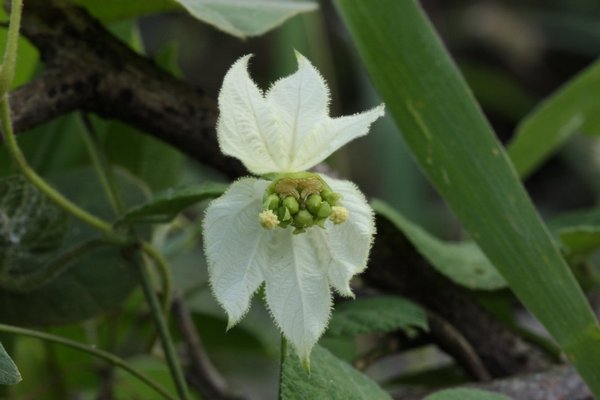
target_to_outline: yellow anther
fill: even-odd
[[[329,217],[331,221],[335,224],[340,224],[344,222],[348,219],[349,212],[348,211],[345,207],[339,206],[334,206],[332,207],[331,208],[331,213]]]
[[[277,216],[272,210],[268,209],[263,211],[259,214],[259,219],[260,223],[264,228],[268,229],[272,229],[278,226],[279,224],[279,220]]]

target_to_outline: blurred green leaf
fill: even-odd
[[[600,225],[598,226],[581,226],[563,229],[559,231],[560,239],[567,251],[571,254],[587,255],[599,249],[600,249]]]
[[[552,95],[541,103],[536,109],[519,124],[515,136],[507,147],[508,152],[519,175],[524,178],[531,173],[560,147],[568,137],[576,133],[583,133],[600,135],[600,82],[600,61],[597,61],[573,78]]]
[[[574,255],[583,256],[585,257],[596,250],[600,249],[600,208],[593,208],[584,210],[572,211],[554,218],[548,222],[548,226],[563,245],[564,250],[569,257]]]
[[[371,203],[375,211],[390,220],[410,241],[421,254],[441,273],[456,283],[471,289],[490,290],[500,289],[507,286],[505,279],[501,276],[485,255],[475,243],[471,242],[450,243],[444,242],[432,236],[423,229],[404,218],[399,212],[380,200],[375,200]]]
[[[237,37],[242,38],[260,35],[280,25],[288,19],[300,13],[317,10],[318,4],[312,0],[182,0],[176,0],[189,11],[191,15],[200,20],[214,26],[220,30]]]
[[[311,355],[311,373],[306,372],[300,362],[299,358],[290,351],[286,356],[282,367],[281,382],[281,400],[319,399],[338,400],[387,400],[392,398],[373,381],[343,361],[339,359],[321,346],[317,345],[313,348]]]
[[[535,104],[535,100],[523,87],[519,85],[516,79],[507,74],[499,68],[494,68],[490,66],[473,62],[467,62],[460,65],[461,72],[464,74],[466,80],[484,109],[509,120],[516,122],[532,109]]]
[[[449,389],[437,392],[431,395],[427,396],[424,400],[510,400],[510,398],[504,395],[476,389],[459,388],[457,389]]]
[[[180,9],[177,3],[173,0],[104,0],[100,1],[94,0],[70,0],[74,3],[82,6],[88,10],[95,17],[104,21],[109,21],[136,17],[155,13]]]
[[[115,223],[116,226],[129,226],[136,223],[165,223],[170,221],[177,216],[178,213],[198,202],[220,196],[226,190],[227,185],[216,183],[206,183],[197,186],[174,189],[169,189],[156,195],[146,203],[137,206],[131,209],[117,221]]]
[[[61,324],[84,320],[117,306],[127,297],[137,283],[137,276],[135,272],[124,259],[119,248],[113,247],[101,247],[87,253],[65,271],[49,283],[37,289],[24,293],[7,290],[0,290],[0,322],[21,325],[46,325]],[[86,169],[62,174],[60,178],[55,180],[56,186],[70,199],[95,214],[104,218],[111,215],[111,211],[104,197],[97,194],[102,190],[93,170]],[[71,217],[71,227],[64,241],[63,247],[56,252],[56,258],[74,246],[98,235],[92,228]],[[146,199],[146,189],[131,176],[118,171],[117,183],[123,194],[127,204],[138,203]],[[29,263],[28,268],[45,268],[44,263]]]
[[[0,385],[11,385],[19,383],[22,379],[21,375],[18,369],[10,357],[5,350],[0,342]]]
[[[491,262],[502,274],[516,295],[550,332],[595,394],[600,397],[600,327],[582,291],[545,227],[522,186],[507,156],[481,112],[472,95],[416,0],[367,2],[356,0],[335,0],[340,10],[378,91],[424,171]]]
[[[421,307],[401,297],[383,296],[379,297],[364,298],[337,304],[325,336],[348,336],[376,332],[390,332],[403,329],[419,328],[428,331],[428,326],[426,313]]]
[[[14,273],[24,273],[33,262],[37,265],[46,261],[50,255],[62,245],[67,229],[67,214],[51,202],[47,197],[20,175],[16,175],[0,179],[0,253],[0,287]]]

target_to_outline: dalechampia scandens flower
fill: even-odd
[[[210,283],[215,296],[228,315],[230,327],[236,324],[248,310],[252,296],[264,282],[266,303],[277,325],[307,366],[311,349],[325,330],[332,308],[331,287],[341,295],[351,297],[350,279],[365,268],[375,229],[372,211],[364,196],[353,183],[305,171],[321,162],[341,146],[356,138],[367,134],[371,124],[385,112],[383,105],[359,114],[335,118],[328,116],[329,91],[322,77],[306,58],[297,53],[298,71],[274,83],[266,93],[262,92],[248,75],[249,54],[236,61],[226,74],[219,96],[220,115],[217,126],[218,142],[223,153],[237,158],[254,174],[261,176],[268,175],[271,179],[243,178],[233,183],[227,192],[208,206],[203,224],[204,237]]]

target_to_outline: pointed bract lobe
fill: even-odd
[[[280,131],[290,136],[289,147],[282,156],[284,160],[283,172],[296,172],[308,169],[302,165],[303,155],[298,152],[307,137],[314,134],[329,118],[329,100],[330,96],[328,87],[318,71],[304,56],[297,52],[298,70],[293,74],[279,80],[274,83],[266,94],[267,103],[278,120]]]
[[[375,233],[375,225],[373,212],[366,199],[357,187],[352,182],[321,176],[334,191],[342,196],[339,204],[348,209],[349,217],[347,221],[337,225],[327,221],[326,230],[315,229],[307,233],[319,255],[319,262],[326,267],[327,277],[331,286],[341,295],[349,297],[354,296],[350,288],[350,281],[353,276],[361,272],[366,268],[373,237]]]
[[[308,170],[325,159],[339,148],[354,139],[366,135],[372,123],[384,114],[383,104],[370,110],[353,115],[336,118],[329,118],[329,90],[325,82],[315,67],[300,53],[296,53],[299,69],[294,73],[275,82],[265,96],[250,77],[247,69],[250,55],[245,56],[235,62],[226,75],[219,97],[220,115],[217,126],[217,134],[222,153],[238,158],[250,172],[259,175],[270,173],[297,172]]]
[[[251,55],[246,55],[235,62],[226,75],[218,98],[220,113],[217,125],[217,135],[221,151],[225,154],[239,159],[249,171],[257,175],[280,171],[283,165],[281,155],[285,148],[289,147],[285,135],[282,135],[261,91],[252,80],[248,73],[248,63]]]
[[[243,178],[233,183],[224,195],[210,203],[205,215],[203,227],[205,250],[208,261],[209,280],[213,293],[229,316],[229,328],[239,321],[245,314],[249,308],[251,297],[263,281],[261,266],[270,263],[270,243],[273,232],[262,228],[258,221],[258,216],[261,206],[261,196],[268,184],[267,181],[250,178]]]
[[[265,289],[267,305],[276,323],[284,335],[293,346],[301,359],[307,364],[311,350],[325,330],[331,311],[332,304],[331,295],[324,268],[319,262],[316,252],[309,238],[305,234],[297,235],[292,234],[290,230],[281,230],[277,236],[270,264],[263,265],[263,274],[265,278]]]

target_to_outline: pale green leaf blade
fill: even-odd
[[[559,236],[562,243],[565,247],[569,254],[576,254],[587,255],[599,249],[600,249],[600,226],[577,226],[579,227],[574,227],[563,229],[559,231]]]
[[[292,353],[288,353],[282,366],[281,385],[281,400],[321,399],[336,400],[388,400],[392,398],[373,381],[343,361],[339,359],[321,346],[317,345],[313,349],[311,357],[311,369],[310,374],[304,369],[298,357]]]
[[[471,242],[462,242],[454,243],[444,242],[432,236],[420,227],[411,222],[387,204],[379,200],[372,201],[372,206],[375,211],[389,220],[407,237],[417,250],[423,256],[441,273],[456,283],[471,289],[488,290],[494,290],[506,287],[507,283],[475,243]]]
[[[399,330],[410,330],[417,328],[427,331],[428,326],[426,313],[421,307],[401,297],[381,296],[382,297],[363,298],[342,303],[337,305],[330,321],[326,335],[330,337],[339,336],[348,336],[376,332],[391,332]]]
[[[17,367],[6,351],[0,342],[0,385],[13,385],[19,383],[22,379],[21,375]]]
[[[550,332],[595,394],[600,395],[600,327],[576,280],[535,210],[507,156],[424,13],[415,0],[366,2],[357,0],[336,0],[378,91],[424,171],[488,258],[505,278],[516,295]]]
[[[280,25],[288,19],[298,14],[316,10],[318,6],[314,0],[176,0],[188,10],[192,16],[236,37],[243,38],[260,35]]]
[[[520,123],[515,136],[509,144],[507,150],[519,175],[524,178],[549,157],[572,135],[576,133],[583,133],[600,135],[600,74],[600,61],[597,61],[564,85],[556,92],[544,101],[528,116]]]
[[[504,395],[482,390],[475,389],[461,388],[455,389],[449,389],[440,391],[426,397],[424,400],[510,400],[510,398]]]
[[[548,226],[559,240],[568,256],[578,255],[585,257],[600,249],[600,208],[593,208],[575,211],[572,211],[554,218],[548,222]]]
[[[158,194],[147,202],[131,209],[114,224],[121,227],[128,226],[137,223],[165,223],[175,218],[178,213],[194,204],[204,200],[215,198],[223,194],[227,187],[227,185],[216,183],[206,183],[200,185],[167,190]]]

